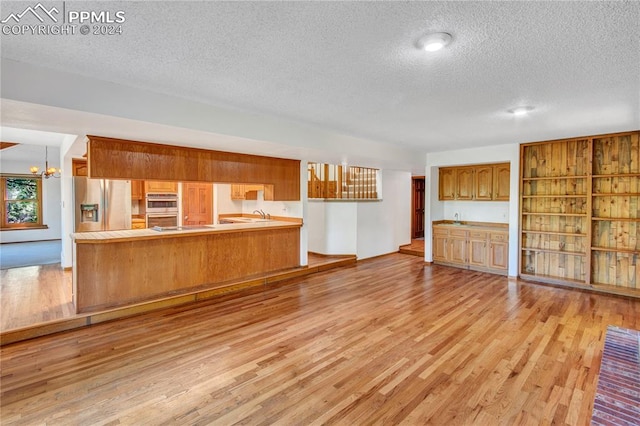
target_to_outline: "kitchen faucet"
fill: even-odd
[[[264,211],[260,210],[254,210],[253,213],[257,213],[256,212],[260,215],[262,219],[266,219],[266,215]]]
[[[460,222],[459,219],[459,214],[456,212],[454,215],[455,221],[454,219],[454,223],[458,223]]]

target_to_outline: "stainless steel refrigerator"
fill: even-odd
[[[131,186],[130,181],[126,180],[89,179],[85,177],[74,177],[75,232],[101,231],[131,229]]]

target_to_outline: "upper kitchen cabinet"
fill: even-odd
[[[142,200],[144,197],[144,182],[139,180],[131,180],[131,199],[134,200]]]
[[[145,189],[145,193],[178,193],[178,182],[162,181],[145,181],[144,185]]]
[[[474,199],[473,181],[474,175],[475,170],[470,167],[462,167],[456,169],[456,200],[470,200]]]
[[[88,176],[87,162],[86,160],[74,159],[76,158],[72,159],[72,176]]]
[[[452,200],[456,199],[456,168],[439,168],[439,200]]]
[[[505,163],[503,164],[497,164],[493,166],[493,186],[492,199],[499,201],[508,201],[510,197],[510,163]]]
[[[265,201],[274,201],[273,189],[273,185],[251,184],[231,184],[231,199],[236,200],[257,200],[257,191],[263,191],[263,197]]]
[[[439,200],[500,201],[509,201],[510,163],[499,163],[497,164],[475,165],[456,167],[445,167],[439,169]]]
[[[287,159],[174,146],[108,138],[89,135],[87,147],[91,178],[131,179],[181,182],[209,182],[246,184],[250,185],[260,181],[265,188],[265,200],[269,195],[276,201],[300,201],[300,161]]]
[[[246,195],[245,186],[244,184],[232,184],[231,187],[231,199],[234,200],[244,200],[246,199]]]
[[[474,168],[474,200],[491,201],[493,194],[493,186],[494,168],[491,166],[479,166]]]

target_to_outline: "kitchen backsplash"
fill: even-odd
[[[444,205],[444,220],[453,220],[456,213],[459,213],[459,220],[464,221],[503,223],[508,223],[509,219],[509,202],[487,201],[488,202],[474,201],[447,201],[443,203]]]

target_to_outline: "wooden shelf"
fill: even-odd
[[[541,280],[545,282],[556,284],[564,284],[568,283],[575,286],[584,287],[588,287],[588,284],[583,280],[579,280],[564,278],[559,278],[555,276],[545,274],[525,273],[521,273],[521,279]]]
[[[597,174],[592,175],[593,178],[609,178],[613,177],[617,178],[632,177],[640,177],[640,173],[625,173],[621,174],[601,174],[595,175]]]
[[[591,219],[595,221],[608,221],[627,222],[640,222],[640,218],[617,218],[597,217],[592,217]]]
[[[520,155],[520,222],[520,276],[542,281],[558,283],[570,286],[594,288],[591,283],[601,283],[602,291],[615,292],[640,288],[640,270],[636,265],[637,251],[634,237],[640,226],[640,214],[635,214],[640,205],[640,131],[607,134],[521,144]],[[630,240],[620,246],[620,233],[628,234]],[[525,246],[552,247],[557,250],[529,248]],[[574,172],[575,176],[556,176],[567,172]],[[535,229],[554,230],[566,232],[540,231]],[[556,213],[565,211],[577,213]],[[562,251],[557,248],[575,251]],[[569,255],[563,258],[560,254]]]
[[[576,233],[563,232],[549,231],[527,230],[522,229],[522,233],[530,233],[537,234],[554,235],[569,236],[582,237],[586,237],[587,235],[588,234]]]
[[[587,175],[577,175],[575,176],[559,176],[537,177],[526,177],[522,178],[523,181],[527,181],[546,180],[552,180],[573,179],[584,179],[588,177]]]
[[[587,198],[587,194],[571,195],[567,195],[563,194],[561,195],[523,195],[522,197],[523,199],[528,198]]]
[[[549,216],[561,216],[568,217],[566,216],[575,217],[587,217],[586,213],[582,214],[578,213],[555,213],[533,212],[522,212],[522,215],[528,215]]]
[[[591,249],[593,251],[612,252],[619,253],[638,254],[639,252],[638,250],[630,249],[612,248],[598,247],[592,246]]]
[[[548,249],[532,248],[522,247],[522,251],[542,252],[546,253],[550,253],[563,254],[575,256],[586,256],[586,252],[575,252],[558,250]]]

